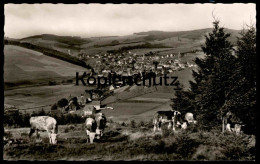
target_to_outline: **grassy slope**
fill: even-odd
[[[74,65],[64,61],[58,59],[43,55],[43,54],[35,51],[20,47],[11,45],[6,45],[4,49],[5,58],[4,71],[4,81],[6,82],[19,84],[20,83],[28,84],[32,83],[33,84],[59,79],[60,81],[65,79],[69,77],[70,78],[75,77],[75,71],[85,71],[86,69],[82,67]]]

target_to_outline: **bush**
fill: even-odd
[[[60,99],[57,103],[57,106],[61,108],[62,108],[68,105],[69,102],[68,101],[66,98],[64,98]]]
[[[135,120],[131,120],[130,124],[131,128],[136,128],[136,124]]]
[[[200,141],[196,139],[191,138],[190,135],[186,135],[189,133],[179,133],[181,134],[177,134],[175,135],[176,143],[175,141],[176,152],[184,159],[189,159],[194,152],[195,152],[196,148],[200,145]]]
[[[126,124],[127,123],[123,122],[122,121],[121,126],[126,126]]]
[[[56,103],[52,105],[51,110],[57,110],[58,108]]]
[[[70,129],[67,127],[64,129],[65,134],[66,133],[68,133]]]
[[[145,125],[144,121],[140,121],[138,125],[138,127],[144,127]]]
[[[73,83],[73,80],[69,79],[71,80],[67,80],[67,83]]]
[[[49,81],[48,84],[50,86],[57,85],[57,82],[55,81]]]

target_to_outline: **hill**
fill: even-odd
[[[51,81],[59,79],[60,81],[75,77],[75,71],[86,71],[87,69],[55,58],[44,55],[42,53],[28,49],[17,46],[11,45],[6,45],[4,48],[5,59],[4,70],[4,81],[7,87],[22,85],[47,83]]]
[[[173,32],[157,31],[152,31],[135,33],[131,35],[121,36],[116,36],[94,37],[86,38],[67,36],[61,36],[46,34],[31,36],[26,38],[18,39],[22,43],[29,43],[43,47],[47,48],[51,48],[61,52],[68,53],[68,49],[70,51],[70,55],[75,56],[82,52],[83,52],[89,55],[94,55],[98,53],[105,53],[112,50],[117,50],[123,47],[131,46],[134,51],[135,46],[139,46],[144,44],[148,42],[151,44],[160,44],[162,52],[166,47],[175,48],[170,53],[188,50],[200,49],[200,45],[204,42],[204,35],[213,30],[210,28],[205,29],[194,30],[188,31],[177,31]],[[231,33],[230,41],[235,45],[236,37],[238,36],[239,30],[226,29],[227,32]],[[151,49],[147,49],[143,48],[143,53],[154,51]],[[156,51],[161,51],[157,49]]]

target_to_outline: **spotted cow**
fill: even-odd
[[[243,122],[239,121],[239,119],[235,117],[233,113],[229,111],[230,112],[225,113],[227,114],[223,116],[223,128],[222,132],[226,131],[230,132],[234,132],[238,135],[240,135],[242,133],[242,129],[245,125],[241,123]]]
[[[169,111],[157,111],[154,115],[153,120],[154,130],[154,134],[158,128],[159,131],[161,131],[161,128],[162,124],[167,123],[168,123],[168,129],[170,129],[172,125],[172,127],[173,131],[177,130],[175,128],[177,127],[181,127],[182,123],[181,118],[181,113],[179,111],[175,111],[171,110]]]
[[[90,117],[88,117],[85,122],[86,127],[86,131],[88,139],[90,142],[91,143],[93,143],[96,133],[97,127],[97,123],[94,118]]]

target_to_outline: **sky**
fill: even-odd
[[[5,37],[18,38],[22,38],[35,35],[46,34],[87,37],[108,36],[117,36],[130,35],[136,32],[141,32],[157,30],[162,31],[183,31],[206,28],[212,28],[213,15],[220,20],[220,25],[226,28],[240,30],[241,30],[244,24],[256,24],[256,4],[7,4],[4,6],[5,18],[5,25],[4,27]]]

